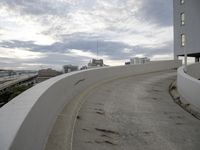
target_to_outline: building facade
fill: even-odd
[[[51,78],[57,76],[61,74],[61,72],[59,72],[50,68],[46,69],[43,69],[38,71],[37,83],[38,82],[39,83]]]
[[[93,60],[88,63],[88,68],[101,67],[105,66],[104,65],[103,59],[91,59]]]
[[[10,70],[0,70],[0,78],[3,77],[13,76],[17,74],[16,71]]]
[[[68,65],[64,65],[63,68],[63,72],[65,73],[74,72],[72,71],[77,71],[78,70],[78,66]]]
[[[141,58],[137,57],[132,58],[130,60],[130,64],[143,64],[151,61],[150,60],[150,59],[146,57]]]
[[[178,56],[183,56],[186,54],[190,57],[195,57],[195,61],[199,61],[200,53],[200,0],[173,0],[174,10],[174,54],[175,58],[178,58]]]

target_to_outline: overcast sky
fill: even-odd
[[[173,43],[172,0],[0,0],[0,68],[23,69],[37,69],[50,67],[60,69],[64,64],[83,65],[87,64],[89,60],[96,57],[97,39],[99,42],[99,57],[104,59],[105,64],[110,65],[122,65],[131,57],[137,56],[141,57],[145,56],[149,57],[153,60],[164,59],[171,59],[173,54]]]

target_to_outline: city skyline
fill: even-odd
[[[140,56],[145,56],[149,57],[153,60],[164,59],[173,59],[173,21],[172,0],[168,1],[156,0],[130,0],[122,1],[116,0],[112,1],[100,0],[51,0],[22,1],[18,0],[2,0],[0,4],[0,68],[19,69],[37,69],[50,67],[56,69],[60,69],[64,64],[84,65],[88,63],[92,58],[96,58],[96,45],[97,39],[99,44],[99,58],[104,59],[105,64],[112,65],[123,65],[125,61],[131,57]]]

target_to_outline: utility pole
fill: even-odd
[[[97,43],[96,47],[97,45],[96,49],[97,58],[98,60],[98,39],[96,45]]]

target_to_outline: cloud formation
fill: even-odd
[[[172,0],[169,1],[157,0],[109,0],[29,0],[25,1],[17,0],[0,0],[0,68],[32,68],[37,69],[42,66],[47,67],[51,67],[59,69],[65,64],[73,64],[81,66],[87,64],[91,58],[96,57],[97,41],[99,46],[99,58],[103,58],[108,65],[122,65],[125,60],[138,55],[147,56],[153,59],[162,59],[171,58],[173,46],[172,42],[173,38],[172,15]]]

